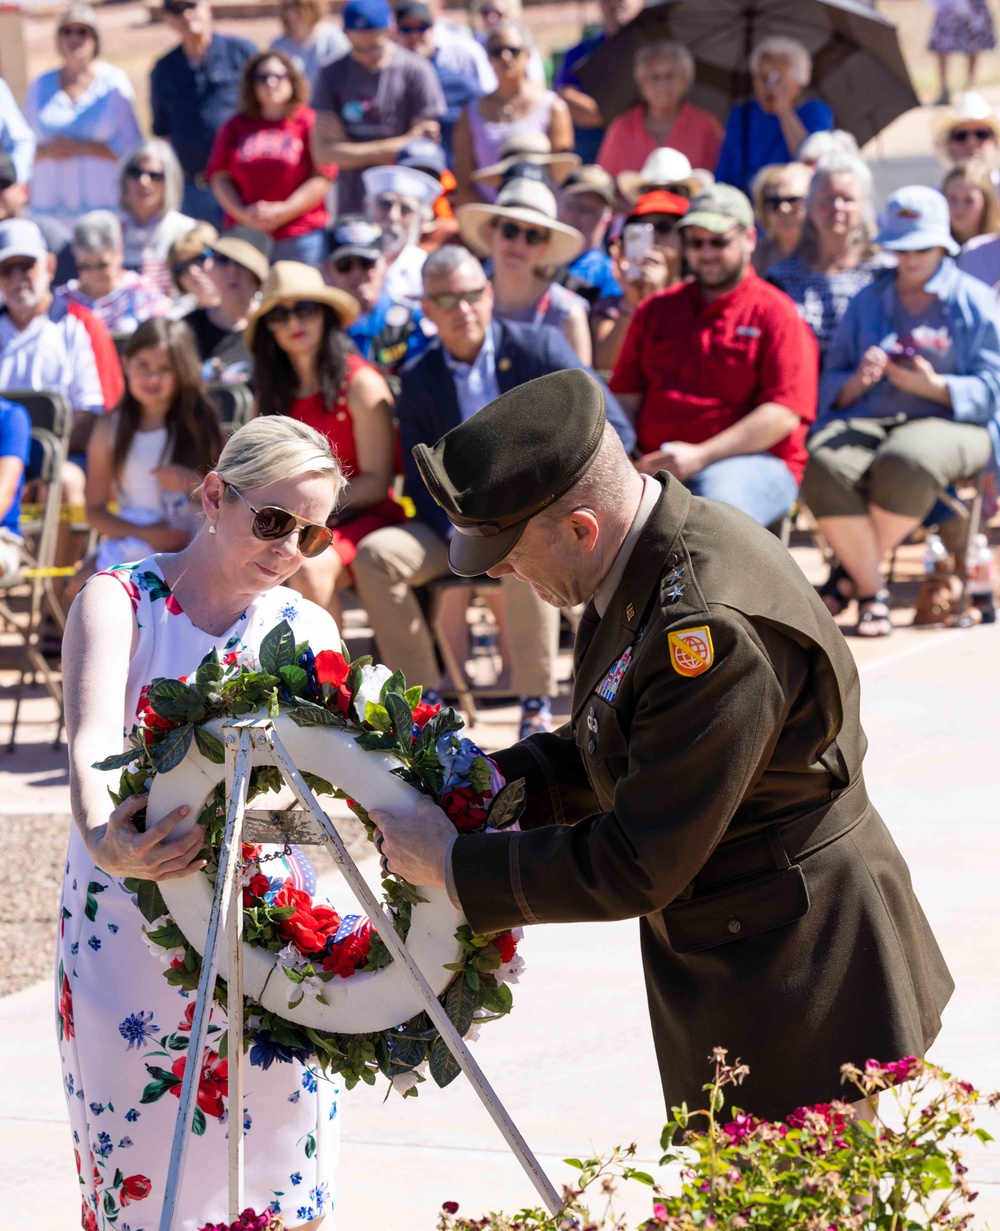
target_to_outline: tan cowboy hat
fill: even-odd
[[[622,195],[630,204],[634,204],[640,195],[653,189],[675,190],[679,187],[685,190],[685,195],[692,197],[706,188],[706,176],[709,184],[714,182],[714,176],[704,171],[694,171],[688,158],[681,152],[671,147],[658,147],[649,155],[640,171],[622,171],[617,177],[618,188]]]
[[[957,127],[975,124],[990,128],[996,138],[1000,141],[1000,121],[994,108],[980,94],[973,92],[966,92],[958,96],[954,105],[940,108],[933,124],[933,138],[938,153],[947,164],[948,160],[944,152],[950,132]]]
[[[517,162],[528,162],[548,167],[550,176],[558,186],[581,161],[579,156],[571,152],[553,153],[550,140],[543,132],[526,131],[509,136],[500,147],[498,162],[473,172],[471,177],[474,181],[499,186],[505,173]]]
[[[477,203],[460,206],[455,212],[462,238],[473,248],[486,255],[492,250],[492,227],[497,219],[508,219],[549,231],[550,235],[547,245],[539,249],[539,265],[563,265],[575,259],[584,250],[585,242],[582,232],[558,221],[556,200],[552,192],[546,185],[534,180],[519,178],[510,180],[500,191],[494,204]]]
[[[278,261],[272,267],[262,288],[260,305],[245,329],[244,336],[247,348],[252,349],[257,324],[276,306],[286,300],[315,302],[329,305],[336,313],[341,330],[348,328],[360,313],[360,307],[356,299],[348,293],[326,285],[318,269],[293,261]]]

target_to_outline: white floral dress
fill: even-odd
[[[90,1231],[157,1231],[195,997],[168,984],[162,974],[171,954],[146,944],[143,917],[121,880],[96,868],[75,825],[69,843],[61,907],[56,994],[60,1051],[82,1199],[82,1226]],[[338,1088],[298,1059],[283,1060],[274,1049],[253,1046],[245,1072],[245,1099],[242,1116],[246,1153],[245,1205],[261,1212],[270,1206],[291,1228],[331,1211],[339,1139]],[[327,613],[283,586],[264,592],[222,637],[211,636],[192,625],[167,586],[156,556],[109,571],[129,592],[140,631],[126,689],[126,726],[130,731],[141,691],[154,677],[186,677],[213,647],[232,661],[255,661],[262,636],[283,619],[317,650],[340,647],[336,625]],[[226,1016],[214,1007],[197,1100],[194,1138],[189,1149],[174,1231],[194,1231],[227,1215],[228,1062],[217,1051]],[[288,865],[295,884],[309,891],[312,870],[305,860]]]

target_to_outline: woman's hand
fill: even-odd
[[[149,526],[136,526],[135,531],[136,536],[147,542],[157,552],[171,553],[179,551],[186,547],[191,537],[188,531],[172,527],[166,522],[160,522]]]
[[[80,143],[64,134],[60,133],[38,146],[35,157],[63,160],[76,156],[80,151]]]
[[[258,201],[246,207],[245,214],[245,224],[267,232],[275,230],[282,224],[286,210],[286,202]]]
[[[666,288],[670,279],[666,253],[662,249],[652,248],[638,263],[629,261],[624,255],[619,255],[616,260],[616,277],[623,290],[623,298],[628,308],[633,311],[648,296]]]
[[[635,468],[641,473],[654,475],[661,470],[665,470],[682,483],[700,472],[706,463],[701,445],[680,441],[675,441],[664,445],[660,450],[645,455],[635,462]]]
[[[878,383],[887,372],[889,358],[885,351],[875,345],[867,349],[862,357],[856,373],[857,379],[865,390]]]
[[[172,833],[189,814],[190,807],[178,807],[141,833],[136,829],[132,817],[148,803],[148,794],[130,796],[115,808],[106,824],[88,831],[86,837],[87,849],[97,867],[110,875],[157,881],[180,878],[203,868],[207,862],[197,857],[204,844],[205,828],[198,825],[178,837]]]

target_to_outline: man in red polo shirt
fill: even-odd
[[[751,204],[740,190],[718,183],[692,199],[690,210],[678,223],[693,280],[650,296],[637,309],[609,385],[625,408],[636,416],[640,471],[652,474],[666,469],[695,494],[716,499],[742,509],[761,524],[770,525],[786,514],[794,502],[807,458],[804,440],[817,411],[818,345],[789,298],[757,276],[749,262],[757,240]]]

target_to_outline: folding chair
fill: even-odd
[[[65,625],[61,609],[52,596],[50,570],[53,566],[60,513],[59,470],[65,455],[63,442],[53,433],[41,427],[32,427],[31,436],[39,477],[45,485],[46,495],[37,517],[22,518],[21,531],[27,543],[33,541],[33,546],[28,548],[26,561],[20,570],[0,579],[0,619],[18,635],[23,653],[23,661],[17,686],[8,751],[14,751],[19,718],[27,677],[30,673],[33,681],[40,676],[59,709],[58,726],[53,748],[60,744],[63,721],[63,699],[61,681],[57,679],[41,651],[39,644],[46,598],[51,598],[50,606],[61,627]],[[7,598],[11,590],[28,584],[29,598],[27,617],[15,615]]]
[[[253,395],[246,385],[221,382],[210,382],[206,387],[206,394],[216,407],[222,427],[230,434],[249,420],[253,405]]]
[[[65,446],[68,441],[72,418],[71,408],[61,393],[55,391],[7,390],[1,394],[7,400],[21,404],[28,412],[33,428],[41,428],[52,434]]]

